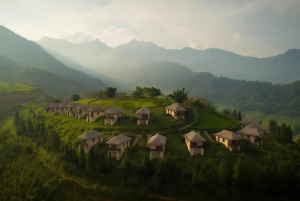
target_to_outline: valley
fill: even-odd
[[[183,200],[297,200],[299,196],[300,140],[298,143],[300,129],[300,53],[298,49],[291,49],[280,55],[267,58],[246,57],[230,52],[213,48],[202,50],[183,48],[178,50],[162,48],[153,43],[134,40],[128,43],[112,48],[97,39],[85,43],[75,44],[64,40],[45,37],[36,42],[30,41],[16,34],[5,27],[0,25],[0,101],[0,187],[0,200]],[[254,134],[242,134],[246,120],[255,120]],[[124,144],[107,144],[119,136],[131,139]],[[81,136],[87,136],[89,132],[99,134],[103,139],[77,138]],[[186,136],[192,136],[201,141],[193,142]],[[122,151],[121,158],[117,157],[115,151]],[[156,144],[149,145],[153,136]],[[141,110],[145,112],[140,116],[136,113]],[[261,127],[267,127],[262,132]],[[89,145],[88,140],[94,142]]]

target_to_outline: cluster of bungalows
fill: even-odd
[[[225,147],[231,151],[236,151],[240,150],[240,145],[239,140],[244,139],[249,139],[251,143],[252,143],[258,146],[262,145],[263,139],[266,139],[266,136],[264,132],[268,131],[267,130],[267,129],[264,125],[256,123],[255,121],[249,120],[244,120],[240,123],[242,123],[242,129],[237,131],[236,133],[226,130],[222,130],[222,131],[215,134],[215,136],[216,142],[220,142],[220,143],[224,144]]]
[[[68,117],[74,117],[78,119],[86,118],[87,123],[88,122],[93,122],[97,119],[103,116],[105,117],[104,120],[104,124],[107,125],[113,125],[117,122],[118,118],[122,117],[124,114],[124,110],[119,108],[113,107],[111,107],[105,110],[103,107],[99,106],[91,106],[86,104],[64,103],[46,103],[45,106],[48,110],[48,112],[51,116],[56,115],[65,115]],[[136,112],[137,124],[137,125],[144,124],[148,125],[150,118],[151,112],[152,111],[146,108],[141,108]]]
[[[124,110],[116,107],[111,107],[105,110],[102,106],[91,106],[86,104],[64,103],[46,103],[44,107],[47,107],[50,115],[65,115],[68,117],[74,117],[78,119],[86,118],[86,122],[93,122],[100,117],[105,116],[104,125],[113,125],[117,122],[118,118],[122,117],[124,114]],[[166,109],[166,114],[170,114],[173,118],[178,119],[185,119],[185,111],[187,110],[178,103],[174,103],[164,109]],[[147,108],[143,107],[136,112],[137,124],[138,125],[144,124],[148,125],[150,120],[151,115],[151,111]]]
[[[132,138],[124,135],[125,134],[119,134],[109,139],[106,143],[108,146],[107,157],[117,160],[117,161],[121,159],[124,153],[125,149],[131,146],[131,142]],[[157,158],[164,159],[165,147],[167,142],[167,138],[161,134],[157,133],[157,134],[148,137],[147,144],[149,150],[149,154],[150,160]],[[191,156],[196,155],[204,155],[204,145],[205,139],[200,136],[199,132],[192,131],[182,136],[185,140],[188,150]],[[96,144],[103,142],[104,134],[101,133],[95,130],[87,131],[76,138],[81,140],[81,144],[79,146],[84,146],[84,153],[88,153],[91,147]]]

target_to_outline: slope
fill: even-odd
[[[54,73],[62,75],[84,83],[93,89],[98,89],[104,88],[104,84],[99,80],[88,76],[81,72],[79,72],[69,68],[57,60],[52,57],[39,46],[35,43],[19,36],[8,29],[0,25],[0,54],[6,57],[16,61],[24,65],[40,69],[44,69]]]
[[[1,70],[0,78],[1,82],[18,83],[25,83],[31,85],[36,85],[43,89],[46,92],[59,97],[64,97],[67,95],[74,93],[79,93],[83,95],[92,90],[89,86],[78,81],[59,75],[50,72],[45,70],[32,68],[22,65],[18,63],[0,55],[0,72]]]

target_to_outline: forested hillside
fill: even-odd
[[[31,85],[36,86],[44,90],[45,92],[58,97],[64,97],[73,93],[81,93],[83,97],[87,93],[98,86],[92,88],[88,85],[70,78],[66,77],[44,70],[27,67],[0,55],[0,82],[17,83],[25,83]]]
[[[285,85],[274,84],[266,82],[236,80],[223,77],[216,77],[209,73],[195,73],[185,66],[176,63],[165,61],[160,62],[154,62],[139,69],[129,70],[121,76],[123,81],[128,84],[133,88],[135,85],[144,86],[152,85],[161,89],[169,93],[174,89],[182,87],[189,91],[190,96],[199,96],[212,101],[216,104],[223,104],[238,108],[244,111],[248,110],[259,111],[268,114],[277,114],[300,117],[300,110],[299,106],[300,98],[300,81]]]
[[[33,42],[25,39],[9,30],[3,26],[0,26],[0,55],[4,56],[13,60],[27,67],[46,70],[53,73],[61,75],[70,79],[77,80],[75,81],[80,82],[89,87],[96,90],[104,88],[104,84],[101,80],[91,77],[90,77],[83,73],[69,68],[63,64],[59,61],[55,59],[49,54],[43,50],[40,46]]]

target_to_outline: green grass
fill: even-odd
[[[86,99],[82,100],[72,102],[74,103],[83,104],[89,104],[91,102],[96,101],[96,99]]]
[[[175,131],[175,132],[164,134],[165,137],[167,137],[167,141],[165,149],[165,157],[166,155],[166,154],[179,156],[184,157],[189,157],[190,155],[183,137],[181,136],[186,133],[184,133],[180,131]]]
[[[152,108],[157,106],[154,102],[154,100],[152,99],[122,99],[114,98],[112,99],[104,99],[91,102],[91,105],[99,105],[105,108],[112,107],[118,107],[124,109],[139,109],[143,107]]]
[[[24,84],[20,84],[16,83],[12,84],[4,83],[0,83],[0,92],[26,92],[33,91],[34,89],[34,87]]]
[[[293,137],[293,141],[296,142],[300,139],[300,134],[295,135]]]
[[[197,111],[198,117],[198,123],[192,126],[192,128],[197,129],[221,129],[225,128],[229,125],[230,121],[231,120],[227,117],[219,113],[213,112],[211,111],[199,110]]]

